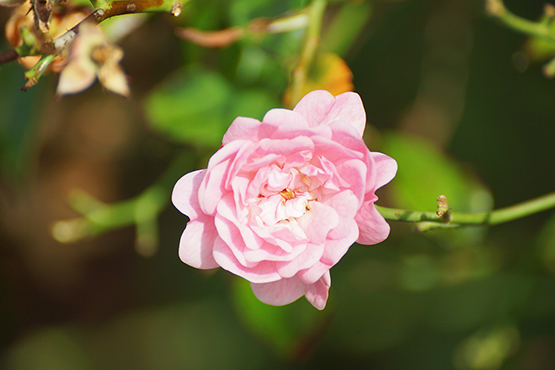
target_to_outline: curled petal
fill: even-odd
[[[306,291],[306,285],[301,282],[298,278],[293,277],[286,279],[282,279],[274,282],[261,284],[251,283],[252,289],[256,297],[261,301],[269,305],[280,306],[288,304],[293,302],[304,295]]]
[[[253,118],[241,117],[237,117],[232,123],[226,132],[224,136],[222,141],[223,145],[225,145],[232,141],[237,140],[253,140],[259,136],[258,133],[262,128],[261,122]]]
[[[376,167],[377,177],[375,186],[373,190],[377,189],[383,186],[391,181],[395,177],[398,167],[397,162],[392,158],[382,153],[376,152],[372,152],[371,154],[374,160]]]
[[[306,299],[317,309],[322,310],[325,308],[328,297],[329,291],[331,284],[331,277],[329,271],[327,271],[322,278],[315,283],[307,286],[307,291],[305,295]]]
[[[204,216],[196,220],[188,223],[181,237],[179,247],[179,258],[185,263],[193,267],[201,269],[209,269],[219,267],[219,264],[214,260],[212,252],[216,234],[214,223],[212,218]]]
[[[239,140],[236,140],[224,146],[212,156],[209,162],[206,174],[199,188],[199,198],[200,206],[204,213],[209,215],[213,215],[219,202],[228,191],[226,190],[229,168],[233,163],[233,160],[244,145],[245,143]]]
[[[284,124],[301,129],[302,128],[308,128],[309,126],[307,122],[304,117],[297,112],[285,109],[277,108],[271,110],[267,112],[263,118],[263,123],[272,125],[278,127]]]
[[[311,127],[321,125],[326,125],[334,121],[340,120],[348,123],[355,128],[361,138],[366,124],[366,117],[364,108],[361,100],[358,94],[351,92],[347,92],[334,97],[329,92],[322,90],[318,90],[310,93],[301,99],[293,111],[300,113],[306,120]]]
[[[359,211],[355,219],[359,227],[360,233],[357,243],[367,245],[371,245],[379,243],[385,240],[388,236],[390,231],[390,227],[381,214],[376,209],[373,202],[365,202]]]
[[[336,100],[330,92],[323,90],[318,90],[310,92],[306,95],[298,102],[293,111],[298,113],[305,118],[311,128],[312,127],[317,126],[326,122],[327,117]]]
[[[358,226],[354,220],[349,220],[345,222],[349,225],[342,227],[348,230],[348,234],[346,234],[343,238],[334,240],[327,240],[325,246],[324,253],[321,259],[323,263],[330,266],[334,266],[346,253],[350,247],[359,237],[359,230]]]
[[[319,261],[309,268],[305,270],[300,271],[297,275],[302,282],[308,285],[315,284],[319,280],[327,273],[328,273],[332,266],[331,264],[324,263],[321,261]]]
[[[172,202],[179,211],[186,215],[192,220],[199,218],[203,213],[200,207],[198,196],[198,191],[201,183],[205,176],[206,170],[198,170],[187,174],[179,179],[175,185],[172,194]]]

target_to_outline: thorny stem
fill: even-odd
[[[446,215],[439,216],[434,212],[413,211],[376,206],[376,208],[386,220],[395,221],[412,222],[416,223],[421,222],[427,222],[436,223],[435,227],[443,227],[466,226],[470,225],[491,226],[511,221],[543,211],[547,210],[551,208],[555,208],[555,192],[530,200],[511,206],[485,213],[474,213],[456,212],[448,211]]]
[[[309,24],[306,38],[299,61],[294,70],[293,68],[291,86],[292,95],[291,103],[293,106],[300,100],[302,93],[302,89],[305,84],[309,69],[315,55],[320,42],[320,36],[322,21],[327,2],[326,0],[314,0],[308,8]]]
[[[95,8],[94,11],[77,24],[62,35],[51,41],[47,41],[43,43],[36,38],[32,40],[32,45],[25,44],[20,47],[8,51],[0,52],[0,64],[16,60],[17,58],[32,55],[43,55],[40,61],[29,71],[25,75],[28,83],[21,89],[25,91],[37,83],[39,78],[54,58],[72,43],[79,31],[79,27],[82,23],[91,21],[97,24],[111,17],[120,15],[147,12],[168,12],[177,17],[181,12],[182,4],[189,0],[153,0],[119,0],[115,1],[99,0],[90,0]]]

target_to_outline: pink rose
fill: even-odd
[[[366,120],[365,112],[359,95],[350,92],[334,97],[326,91],[313,91],[305,96],[293,110],[273,109],[266,113],[262,122],[252,118],[239,117],[234,120],[223,139],[223,145],[211,158],[207,168],[186,174],[175,185],[172,196],[173,204],[191,219],[180,239],[179,253],[181,260],[193,267],[203,269],[220,267],[248,280],[257,298],[270,305],[285,305],[303,296],[319,310],[325,307],[331,282],[329,270],[339,261],[353,243],[375,244],[387,239],[390,227],[373,205],[377,199],[375,191],[396,176],[397,164],[393,159],[383,154],[369,151],[362,138]]]

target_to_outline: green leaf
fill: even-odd
[[[230,122],[225,122],[225,113],[226,105],[231,96],[231,88],[222,76],[217,73],[198,70],[179,72],[161,85],[150,95],[146,102],[145,107],[146,114],[153,128],[177,141],[189,142],[204,146],[218,146]]]
[[[3,177],[13,183],[21,179],[27,169],[28,163],[35,149],[37,128],[39,121],[36,116],[37,109],[40,105],[41,94],[48,85],[44,83],[38,85],[26,92],[19,89],[24,84],[23,71],[19,65],[12,63],[2,66],[2,89],[0,89],[0,111],[2,115],[0,122],[0,169]]]
[[[485,212],[491,210],[492,205],[491,196],[487,189],[479,183],[474,174],[438,149],[425,139],[405,134],[396,133],[385,135],[384,140],[384,152],[396,160],[399,167],[397,175],[388,187],[396,207],[426,211],[435,211],[437,207],[437,199],[439,195],[446,195],[451,208],[456,211],[479,212]]]
[[[544,225],[540,234],[538,238],[539,251],[543,262],[549,269],[553,273],[555,273],[555,214]]]
[[[324,323],[329,317],[330,310],[320,311],[316,309],[302,297],[297,301],[289,305],[278,307],[267,305],[259,301],[253,293],[249,282],[240,278],[236,278],[233,288],[234,300],[237,314],[249,330],[264,340],[280,357],[293,358],[300,356],[302,351],[306,350],[308,345],[312,343],[318,334],[323,333]]]
[[[373,2],[353,2],[351,3],[345,3],[336,14],[330,26],[326,28],[322,41],[322,51],[327,52],[333,52],[343,57],[351,48],[360,33],[368,23],[373,13]]]
[[[216,147],[220,146],[224,134],[234,119],[239,116],[251,117],[261,119],[268,110],[275,107],[280,103],[265,90],[257,89],[235,89],[220,73],[201,70],[180,71],[163,83],[148,97],[145,106],[145,111],[152,128],[176,141],[190,143],[201,146]]]

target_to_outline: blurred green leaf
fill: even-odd
[[[483,212],[491,210],[492,204],[490,195],[486,188],[476,180],[475,176],[467,169],[463,168],[460,164],[436,148],[429,142],[421,138],[401,133],[392,133],[384,136],[384,151],[398,162],[399,170],[395,178],[388,187],[396,207],[429,211],[435,211],[437,207],[437,199],[439,195],[446,195],[451,208],[456,211]]]
[[[77,330],[67,327],[53,327],[51,328],[42,328],[26,336],[15,345],[7,354],[4,368],[8,370],[28,370],[32,369],[51,370],[90,370],[94,369],[90,356],[84,344],[80,334]]]
[[[289,305],[278,307],[267,305],[259,301],[253,293],[249,281],[236,277],[233,292],[237,315],[253,333],[261,338],[280,356],[291,359],[302,357],[304,351],[309,350],[310,346],[326,328],[325,323],[329,317],[330,311],[329,307],[324,311],[317,311],[303,296],[297,301]]]
[[[277,106],[277,101],[270,94],[263,90],[233,88],[220,73],[197,69],[179,72],[163,83],[148,97],[145,106],[145,112],[153,128],[175,140],[201,146],[218,147],[221,143],[222,137],[234,119],[238,116],[243,116],[261,119],[266,111]]]
[[[542,262],[549,268],[552,273],[555,273],[555,215],[549,219],[542,228],[542,230],[538,238],[539,251],[542,259]]]
[[[145,106],[146,113],[153,128],[179,141],[189,142],[207,146],[218,146],[229,123],[225,121],[225,109],[231,95],[231,88],[222,76],[217,73],[198,70],[186,72],[181,71],[158,87],[147,100]]]
[[[428,313],[429,325],[439,330],[454,331],[475,328],[497,317],[507,317],[520,310],[528,304],[532,288],[536,281],[531,277],[517,273],[505,274],[500,273],[490,277],[444,288],[440,288],[430,291],[428,298],[429,302],[433,302]]]
[[[1,114],[0,125],[0,166],[4,179],[17,180],[26,170],[27,162],[34,149],[35,137],[39,121],[36,116],[36,112],[40,105],[40,98],[47,85],[45,81],[27,92],[20,91],[20,87],[24,84],[23,69],[18,65],[13,63],[2,66],[2,89],[0,89],[0,110]]]
[[[261,369],[264,352],[238,325],[231,309],[221,302],[210,300],[199,302],[187,302],[125,312],[121,317],[100,326],[89,326],[71,327],[67,325],[37,330],[25,336],[14,344],[6,356],[6,370],[89,370],[95,369],[112,370],[130,369],[137,370],[168,370],[183,369],[192,370],[219,369],[234,370]]]
[[[345,3],[336,14],[330,26],[326,28],[325,33],[322,38],[322,51],[332,52],[337,54],[343,56],[350,50],[353,44],[362,30],[367,24],[373,13],[373,3],[368,1],[364,2],[357,2]]]

